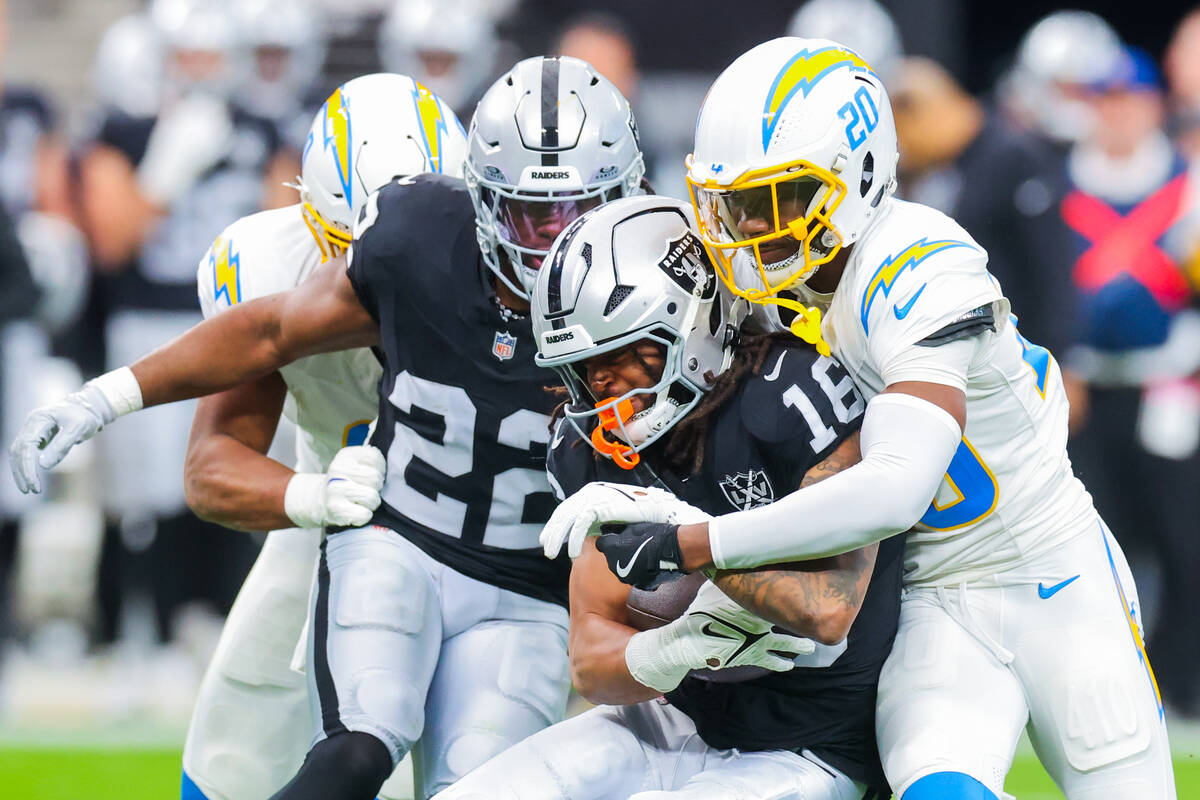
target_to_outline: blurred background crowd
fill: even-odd
[[[743,0],[735,4],[694,0],[157,0],[0,0],[0,38],[5,49],[0,96],[0,440],[6,446],[27,410],[72,390],[83,380],[130,361],[198,321],[196,263],[225,224],[256,210],[293,203],[302,142],[313,113],[333,87],[356,75],[382,70],[412,74],[446,99],[468,124],[475,100],[502,70],[523,56],[554,51],[588,59],[628,96],[637,116],[653,185],[662,193],[684,197],[683,167],[701,97],[721,67],[755,43],[784,33],[836,39],[856,49],[886,79],[901,142],[901,196],[937,207],[958,219],[985,248],[1031,346],[1047,346],[1062,365],[1072,400],[1070,453],[1076,466],[1135,566],[1149,627],[1149,650],[1167,703],[1177,715],[1200,716],[1200,304],[1200,11],[1177,5],[1082,2],[1071,11],[1040,3],[995,5],[954,0]],[[0,481],[0,724],[151,713],[183,723],[222,619],[261,541],[196,519],[187,509],[182,464],[193,406],[182,404],[136,415],[72,454],[41,497],[20,496],[6,474]]]

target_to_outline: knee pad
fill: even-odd
[[[957,772],[939,772],[924,776],[913,783],[903,795],[901,800],[1001,800],[983,784],[971,776]]]
[[[181,779],[180,800],[209,800],[189,776],[186,771],[182,771]]]
[[[501,665],[497,675],[497,688],[504,697],[521,704],[533,711],[546,726],[564,719],[570,687],[569,663],[566,645],[566,632],[556,626],[542,623],[528,624],[506,626],[503,641],[498,644],[503,648]]]

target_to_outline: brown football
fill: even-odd
[[[706,578],[702,572],[684,574],[674,580],[661,584],[653,590],[632,589],[627,600],[627,609],[630,625],[640,630],[646,630],[662,626],[682,615],[690,605]],[[760,667],[750,666],[741,666],[718,670],[692,670],[692,676],[704,680],[721,683],[743,682],[768,675],[770,671]]]

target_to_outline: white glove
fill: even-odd
[[[200,177],[224,157],[229,151],[234,131],[227,105],[217,98],[201,93],[196,93],[183,98],[168,109],[160,116],[151,132],[144,156],[137,169],[137,179],[142,192],[153,202],[164,207],[169,207],[197,182]]]
[[[664,693],[673,690],[692,669],[720,669],[742,666],[755,666],[777,672],[789,671],[795,667],[794,657],[812,653],[816,646],[812,640],[785,633],[774,632],[771,623],[755,615],[730,599],[711,582],[705,582],[685,614],[667,625],[635,634],[626,646],[625,659],[630,673],[639,683]]]
[[[368,523],[381,502],[380,494],[386,471],[386,461],[381,451],[370,445],[343,447],[333,458],[326,473],[296,473],[289,482],[284,497],[285,514],[300,528],[322,528],[328,526],[361,526]]]
[[[540,534],[540,540],[547,558],[556,558],[565,542],[569,557],[576,558],[580,555],[585,537],[599,535],[601,524],[648,522],[676,524],[692,524],[709,520],[712,516],[662,489],[607,482],[591,482],[563,501],[556,509]]]
[[[62,461],[72,447],[91,438],[106,425],[122,415],[142,408],[141,388],[129,368],[123,367],[88,382],[79,390],[50,405],[37,408],[27,416],[10,449],[10,462],[15,482],[23,493],[40,492],[42,487],[39,467],[49,470]]]

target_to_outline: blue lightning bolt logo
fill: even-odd
[[[914,268],[927,258],[939,252],[956,247],[972,247],[965,242],[954,240],[939,240],[930,242],[923,237],[894,256],[889,256],[880,266],[872,277],[864,294],[861,307],[861,321],[865,331],[869,331],[867,320],[871,306],[881,291],[884,296],[888,296],[900,273],[907,267]],[[908,313],[906,308],[904,316]]]

